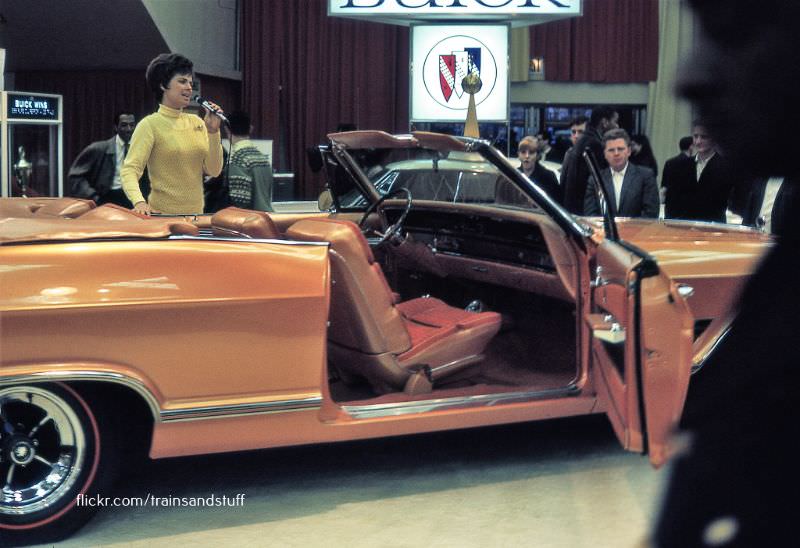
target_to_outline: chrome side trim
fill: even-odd
[[[451,369],[465,364],[469,361],[469,364],[480,361],[484,357],[478,354],[474,354],[466,357],[457,359],[439,366],[431,368],[431,373],[435,378],[442,373],[447,371]]]
[[[423,413],[427,412],[478,407],[490,407],[503,404],[526,402],[559,397],[576,395],[581,391],[574,383],[563,388],[530,392],[514,392],[445,398],[407,402],[380,404],[356,405],[345,405],[341,407],[354,419],[370,419]]]
[[[321,395],[298,399],[291,399],[268,402],[257,402],[253,403],[195,407],[183,409],[167,410],[161,412],[161,421],[170,422],[207,419],[256,414],[270,414],[297,411],[320,408],[322,401]]]
[[[322,246],[326,247],[330,245],[329,242],[300,241],[279,239],[267,239],[226,236],[204,235],[173,235],[167,239],[171,241],[178,240],[207,241],[219,241],[243,243],[263,243],[298,246]]]
[[[0,386],[30,383],[80,381],[90,381],[107,382],[122,385],[136,392],[146,403],[155,422],[170,422],[228,417],[252,414],[270,414],[320,408],[322,401],[321,395],[303,398],[239,404],[188,407],[180,409],[162,410],[155,397],[145,385],[136,379],[118,373],[99,371],[53,371],[14,376],[0,377]]]
[[[46,382],[91,381],[109,382],[122,385],[133,390],[146,402],[155,421],[160,419],[160,408],[155,397],[141,381],[115,372],[99,371],[50,371],[23,375],[15,375],[0,377],[0,386],[30,382],[37,383]]]
[[[701,353],[693,358],[693,361],[691,369],[691,375],[695,374],[704,366],[707,361],[714,353],[723,340],[724,340],[731,330],[731,325],[728,325],[721,333],[712,344],[706,346],[705,350]]]

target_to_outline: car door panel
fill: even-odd
[[[598,246],[595,258],[596,265],[590,310],[584,318],[591,336],[591,361],[596,380],[598,400],[605,410],[622,445],[630,451],[649,452],[652,463],[659,466],[666,460],[668,452],[668,438],[683,406],[691,367],[691,351],[693,319],[685,299],[678,294],[676,285],[658,268],[653,260],[630,246],[606,240]]]

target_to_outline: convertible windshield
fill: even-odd
[[[485,205],[539,210],[538,206],[510,180],[478,153],[457,151],[439,151],[423,148],[373,148],[369,149],[349,149],[348,153],[380,195],[387,195],[401,188],[407,189],[415,200],[429,200],[442,202]],[[344,207],[357,207],[365,204],[365,199],[354,190],[341,200]]]

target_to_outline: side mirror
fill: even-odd
[[[334,203],[332,195],[329,189],[326,189],[319,195],[317,203],[318,207],[320,211],[328,211],[332,209]]]

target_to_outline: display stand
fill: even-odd
[[[0,194],[4,197],[30,197],[43,196],[58,197],[63,195],[63,173],[61,168],[63,159],[62,96],[58,95],[12,91],[1,91],[0,97]]]

